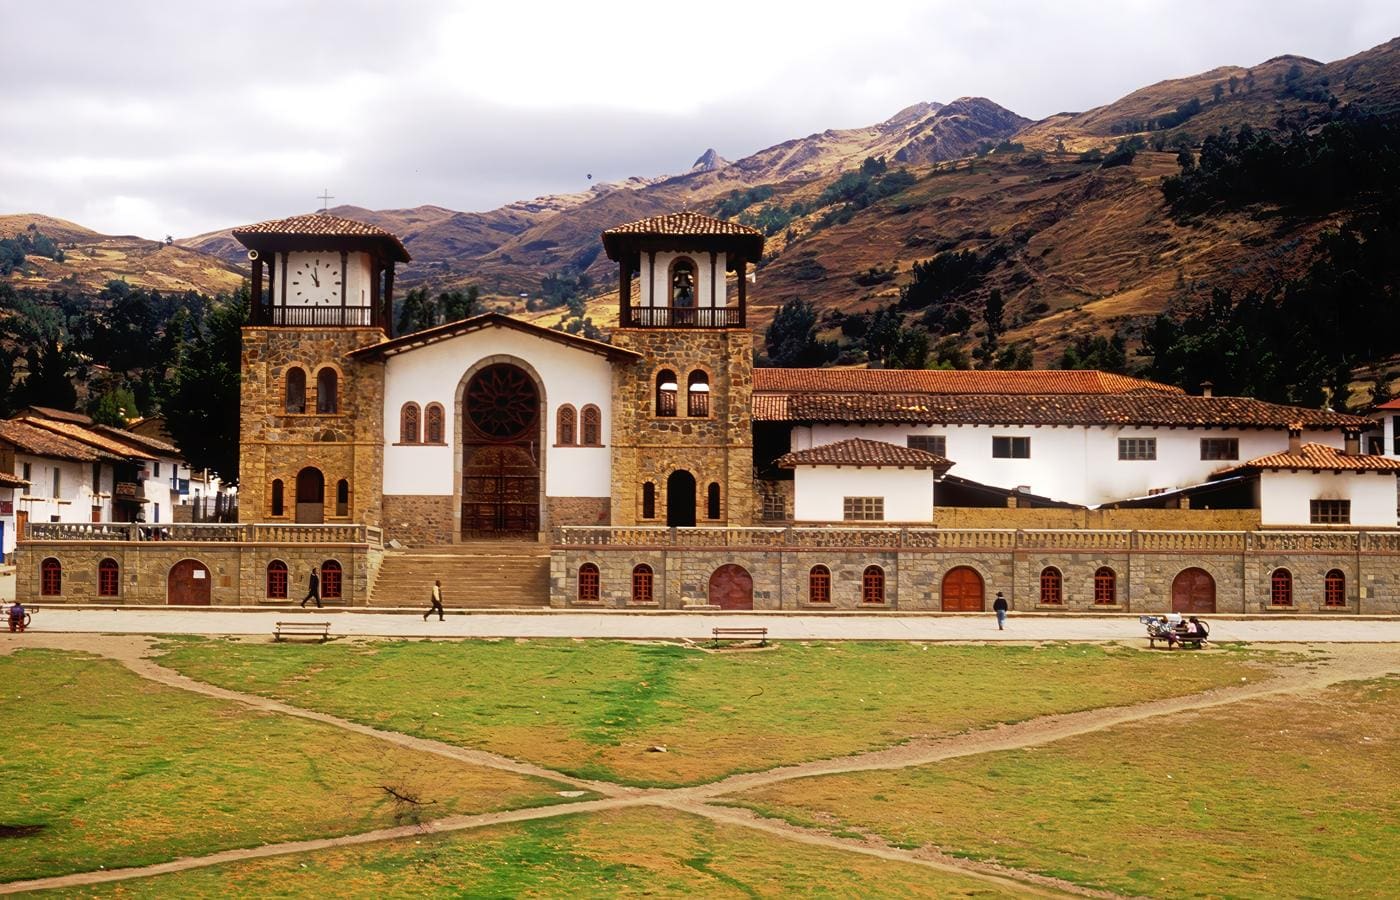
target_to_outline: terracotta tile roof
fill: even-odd
[[[94,462],[105,457],[88,446],[18,420],[0,420],[0,439],[12,445],[17,451],[25,454],[86,462]]]
[[[1223,471],[1229,472],[1263,469],[1289,469],[1375,471],[1400,471],[1400,459],[1375,455],[1349,454],[1330,446],[1314,443],[1303,443],[1298,453],[1286,452],[1262,456]]]
[[[8,488],[11,489],[22,489],[28,485],[28,482],[17,476],[4,472],[0,472],[0,489]]]
[[[1397,398],[1378,405],[1373,409],[1378,410],[1400,410],[1400,398]]]
[[[72,441],[87,445],[105,455],[125,459],[147,459],[151,458],[149,453],[126,443],[112,439],[93,430],[76,424],[26,416],[19,420],[38,429],[50,432]]]
[[[947,370],[755,368],[754,373],[754,391],[785,391],[855,393],[1004,394],[1117,394],[1145,391],[1182,395],[1183,391],[1172,386],[1128,376],[1091,370],[979,371]]]
[[[603,232],[604,237],[628,234],[672,236],[686,236],[703,235],[764,237],[760,230],[736,223],[693,212],[679,212],[650,217],[614,227]]]
[[[601,238],[608,258],[617,261],[633,259],[643,250],[715,250],[731,254],[728,264],[732,267],[738,257],[754,262],[762,257],[765,238],[761,231],[747,226],[692,212],[681,212],[651,217],[613,227],[603,232]]]
[[[1308,429],[1371,428],[1375,424],[1363,417],[1283,406],[1247,398],[1204,397],[1143,391],[1138,393],[1098,395],[994,394],[756,393],[753,400],[754,421],[824,422],[897,422],[930,424],[1037,425],[1102,425],[1188,427],[1220,426],[1282,428],[1299,425]]]
[[[444,340],[490,327],[502,327],[602,355],[614,360],[634,361],[643,358],[640,353],[604,342],[581,337],[520,320],[498,313],[487,313],[431,328],[351,351],[347,356],[359,359],[374,359],[405,352]]]
[[[171,443],[160,439],[105,425],[96,425],[91,429],[111,439],[130,446],[138,452],[164,457],[181,458],[179,449]]]
[[[40,406],[28,406],[24,412],[42,418],[68,422],[83,425],[90,425],[94,422],[91,417],[84,414],[51,408]]]
[[[248,244],[246,238],[262,236],[364,238],[381,240],[396,249],[401,262],[409,262],[409,255],[398,237],[389,231],[370,224],[324,213],[313,213],[293,216],[281,219],[264,221],[232,229],[232,235],[242,243]]]
[[[918,468],[946,469],[953,464],[944,457],[925,451],[886,442],[859,438],[852,438],[788,453],[777,460],[777,466],[784,468],[793,468],[799,466],[894,466]]]

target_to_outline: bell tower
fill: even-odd
[[[616,371],[613,410],[612,522],[619,525],[652,524],[676,527],[748,525],[754,521],[754,497],[751,405],[753,345],[747,322],[746,274],[748,265],[762,258],[763,234],[754,229],[688,211],[645,219],[608,230],[602,236],[607,257],[619,264],[619,327],[611,335],[614,345],[640,353],[642,359]],[[737,275],[732,289],[726,275]]]
[[[239,519],[248,522],[380,524],[382,502],[383,411],[383,363],[351,360],[348,352],[385,341],[390,327],[395,264],[411,259],[397,236],[374,226],[321,213],[270,221],[233,229],[233,236],[247,248],[252,265],[252,309],[242,337]]]

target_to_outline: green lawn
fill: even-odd
[[[0,735],[0,881],[142,864],[237,847],[362,831],[427,818],[564,802],[557,792],[571,786],[458,763],[324,725],[256,711],[149,682],[114,661],[60,651],[24,650],[0,658]],[[392,798],[386,787],[419,801],[418,806]]]
[[[918,769],[802,779],[760,789],[731,799],[764,814],[823,828],[868,830],[904,846],[935,845],[944,851],[1061,877],[1085,885],[1133,895],[1327,898],[1396,896],[1396,857],[1400,849],[1400,677],[1377,682],[1348,684],[1314,696],[1272,698],[1119,727],[1030,749],[951,760]]]
[[[768,651],[714,654],[672,645],[592,641],[374,642],[284,645],[208,641],[180,642],[159,661],[197,679],[398,731],[527,759],[573,775],[647,786],[671,786],[706,782],[726,775],[884,747],[918,736],[938,735],[1036,716],[1196,692],[1210,687],[1266,676],[1266,659],[1243,651],[1168,654],[1094,645],[962,646],[895,643],[783,643]],[[647,752],[660,744],[669,752]]]
[[[488,829],[258,860],[82,889],[82,896],[158,897],[297,896],[375,897],[529,897],[698,896],[707,898],[800,896],[838,898],[1007,896],[1007,891],[998,885],[924,867],[806,845],[672,811],[651,808],[616,811],[492,827]]]

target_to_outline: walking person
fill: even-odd
[[[1004,630],[1004,626],[1009,608],[1008,602],[1000,590],[996,594],[993,605],[993,609],[996,615],[999,630]]]
[[[434,611],[438,614],[440,621],[445,621],[442,601],[441,582],[439,578],[435,582],[431,592],[431,604],[430,609],[422,615],[425,622]]]
[[[320,593],[320,582],[318,574],[314,566],[310,571],[308,591],[306,595],[301,602],[300,606],[304,608],[308,601],[314,600],[317,608],[322,608]]]

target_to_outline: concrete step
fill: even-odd
[[[442,580],[446,606],[458,608],[509,607],[534,608],[548,606],[550,556],[547,549],[536,543],[480,543],[418,548],[386,552],[370,595],[371,605],[380,606],[427,607],[434,581]]]

